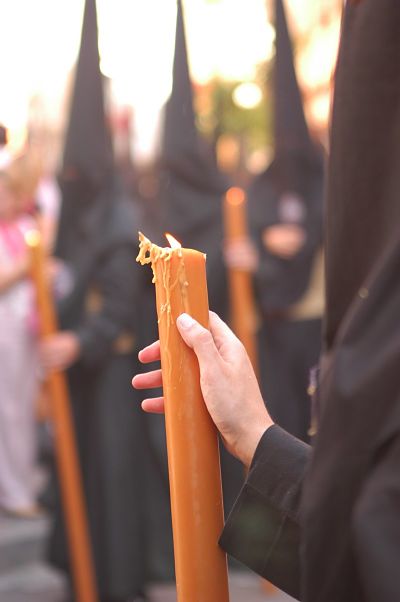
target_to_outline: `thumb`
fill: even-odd
[[[194,350],[199,361],[200,367],[219,360],[219,354],[216,346],[210,331],[203,326],[186,313],[184,313],[177,317],[176,323],[179,331],[183,339],[188,346]]]

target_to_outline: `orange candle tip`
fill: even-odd
[[[161,247],[151,242],[143,233],[139,232],[139,252],[136,259],[141,265],[151,264],[153,266],[160,259],[167,261],[171,260],[172,255],[177,255],[182,258],[182,248],[179,242],[170,234],[166,233],[165,235],[171,246],[169,247]]]
[[[239,205],[243,202],[245,198],[245,194],[243,189],[238,187],[230,187],[226,193],[226,200],[229,204],[234,205]]]

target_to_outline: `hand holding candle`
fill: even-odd
[[[66,331],[58,332],[43,340],[40,345],[40,352],[41,364],[46,373],[53,370],[62,371],[67,369],[79,358],[80,352],[80,344],[78,336],[74,332]]]
[[[207,411],[201,392],[199,366],[195,353],[186,345],[179,333],[176,323],[177,317],[184,312],[191,313],[202,325],[206,333],[208,324],[208,306],[205,264],[205,256],[198,251],[180,248],[179,242],[174,248],[159,248],[140,234],[140,250],[138,259],[142,264],[151,263],[155,283],[165,404],[167,443],[175,559],[177,593],[179,602],[229,602],[226,557],[218,545],[218,541],[223,525],[223,512],[217,432]]]
[[[250,360],[242,344],[224,322],[215,313],[210,312],[210,332],[211,340],[207,340],[207,332],[196,322],[185,316],[178,317],[177,326],[186,343],[194,349],[199,362],[203,395],[208,411],[221,434],[227,449],[242,461],[245,465],[249,466],[260,438],[267,428],[272,425],[272,421],[266,410]],[[160,369],[134,376],[133,385],[139,389],[157,388],[162,386],[162,377]],[[142,363],[149,363],[160,359],[160,345],[158,341],[139,352],[139,358]],[[145,399],[142,404],[144,411],[160,413],[164,410],[164,398]]]

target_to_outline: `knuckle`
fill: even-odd
[[[203,328],[200,328],[196,336],[198,343],[202,345],[208,345],[211,341],[212,340],[211,333],[207,330]]]

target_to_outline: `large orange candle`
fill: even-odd
[[[232,329],[244,345],[253,365],[255,372],[258,373],[258,365],[256,335],[256,312],[253,291],[253,281],[251,272],[231,267],[228,271],[228,280],[230,296],[230,308]],[[248,238],[246,203],[246,196],[242,189],[234,187],[227,191],[224,201],[224,221],[225,237],[228,242]]]
[[[97,602],[97,597],[94,572],[91,554],[81,478],[71,415],[67,384],[63,373],[54,371],[48,374],[46,383],[51,401],[51,415],[54,424],[55,448],[64,513],[73,575],[77,599],[80,602]],[[40,235],[38,231],[32,230],[26,233],[26,241],[30,250],[31,266],[31,275],[35,288],[40,327],[40,336],[44,338],[57,332],[57,319],[45,272],[45,254]]]
[[[218,545],[218,540],[223,527],[223,510],[218,441],[217,431],[208,413],[201,393],[198,361],[193,351],[186,346],[176,326],[176,318],[184,311],[208,328],[208,301],[204,253],[195,250],[179,248],[159,248],[140,234],[140,251],[137,259],[142,263],[151,263],[154,275],[161,351],[169,473],[177,591],[178,602],[227,602],[229,598],[226,556]]]

